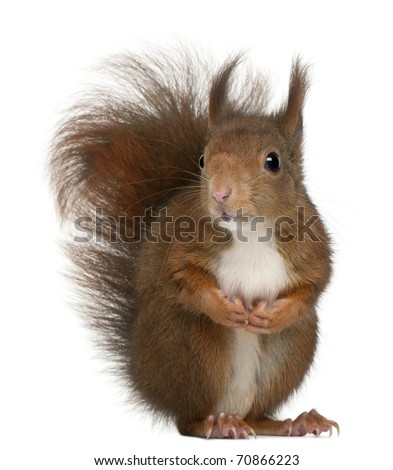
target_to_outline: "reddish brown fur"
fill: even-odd
[[[119,234],[133,234],[138,227],[133,218],[144,214],[145,209],[165,207],[173,217],[188,215],[196,221],[215,210],[215,204],[210,195],[211,185],[229,181],[233,190],[232,208],[273,219],[283,215],[297,220],[297,206],[305,207],[306,218],[318,214],[305,189],[302,176],[302,108],[308,85],[306,70],[297,59],[293,66],[287,102],[275,114],[265,112],[266,90],[263,80],[253,82],[244,96],[234,97],[231,91],[231,78],[240,58],[227,62],[214,77],[208,101],[208,90],[200,88],[198,77],[207,68],[205,63],[184,56],[179,60],[126,56],[111,66],[116,77],[135,91],[142,90],[142,97],[100,95],[75,107],[56,136],[52,161],[53,182],[61,215],[73,219],[91,214],[95,207],[101,207],[105,216],[127,218],[118,227]],[[69,253],[77,267],[76,275],[86,297],[85,309],[89,323],[102,334],[104,344],[120,367],[122,375],[138,397],[154,411],[175,419],[181,433],[204,436],[204,418],[213,413],[230,375],[229,351],[233,333],[228,317],[228,302],[219,296],[213,267],[221,252],[231,248],[232,239],[226,232],[218,243],[211,238],[218,233],[210,222],[205,228],[204,243],[197,243],[196,236],[189,242],[128,243],[124,241],[109,242],[109,231],[101,244],[70,245]],[[272,334],[259,334],[260,347],[271,356],[270,367],[275,367],[273,377],[261,386],[248,417],[252,422],[264,422],[300,384],[312,361],[317,341],[316,303],[330,276],[330,253],[328,236],[320,219],[312,226],[320,241],[277,241],[277,248],[284,259],[290,276],[290,286],[278,296],[286,303],[272,321]],[[272,150],[283,156],[280,174],[261,172],[266,154]],[[197,163],[202,152],[206,155],[202,179]],[[284,235],[296,235],[297,224],[284,227]],[[146,231],[155,235],[156,228],[148,223]],[[173,236],[175,228],[169,223],[168,233]],[[239,316],[245,307],[239,307]]]

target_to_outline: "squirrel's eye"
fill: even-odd
[[[202,170],[204,166],[204,154],[202,154],[199,159],[199,166]]]
[[[277,172],[279,171],[281,166],[280,159],[277,153],[273,152],[270,152],[267,156],[265,160],[265,168],[270,171],[273,172]]]

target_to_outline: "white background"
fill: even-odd
[[[388,1],[231,1],[93,1],[37,2],[9,2],[0,8],[1,249],[1,363],[0,466],[5,469],[93,469],[93,457],[168,456],[212,456],[236,459],[236,454],[300,454],[301,469],[354,468],[387,468],[391,466],[392,388],[392,176],[392,24]],[[278,99],[284,95],[292,55],[299,53],[312,65],[313,83],[305,110],[307,179],[310,192],[327,221],[335,242],[335,276],[321,303],[321,341],[315,366],[304,386],[282,410],[282,417],[293,417],[313,407],[341,424],[340,438],[260,438],[243,442],[209,441],[181,437],[173,427],[154,426],[146,413],[130,409],[123,401],[125,393],[106,373],[87,333],[68,304],[72,301],[71,290],[62,276],[64,266],[57,243],[60,235],[45,171],[50,136],[63,107],[84,82],[86,69],[108,54],[130,50],[143,50],[143,44],[171,44],[176,40],[189,41],[200,49],[208,48],[221,60],[229,52],[249,48],[249,62],[271,73]]]

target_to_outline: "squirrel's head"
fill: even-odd
[[[205,209],[212,217],[221,217],[224,223],[230,223],[240,210],[243,217],[264,217],[269,220],[292,214],[300,198],[305,196],[302,173],[302,137],[303,133],[302,114],[304,100],[308,86],[307,70],[297,58],[293,63],[287,99],[278,111],[266,112],[267,89],[265,80],[253,81],[245,98],[233,99],[230,93],[230,77],[241,59],[237,57],[224,65],[215,77],[211,88],[209,102],[209,123],[210,137],[200,160],[201,172],[201,198]]]

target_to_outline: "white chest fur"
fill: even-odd
[[[228,250],[224,252],[218,262],[216,273],[219,285],[222,290],[230,295],[237,295],[250,307],[252,303],[255,299],[267,299],[273,302],[277,295],[288,283],[288,276],[286,266],[281,256],[278,252],[273,239],[268,241],[259,241],[257,238],[262,236],[260,233],[251,231],[244,234],[248,241],[240,241],[235,234],[232,247]]]
[[[249,308],[256,299],[267,299],[272,302],[289,281],[286,266],[275,245],[274,240],[262,242],[257,240],[260,233],[250,231],[247,235],[247,242],[239,241],[235,235],[233,246],[222,255],[217,265],[216,275],[221,290],[231,295],[239,296]],[[230,351],[232,376],[217,407],[217,412],[237,414],[244,418],[249,411],[256,395],[263,359],[258,335],[239,329],[233,331],[233,341]]]

